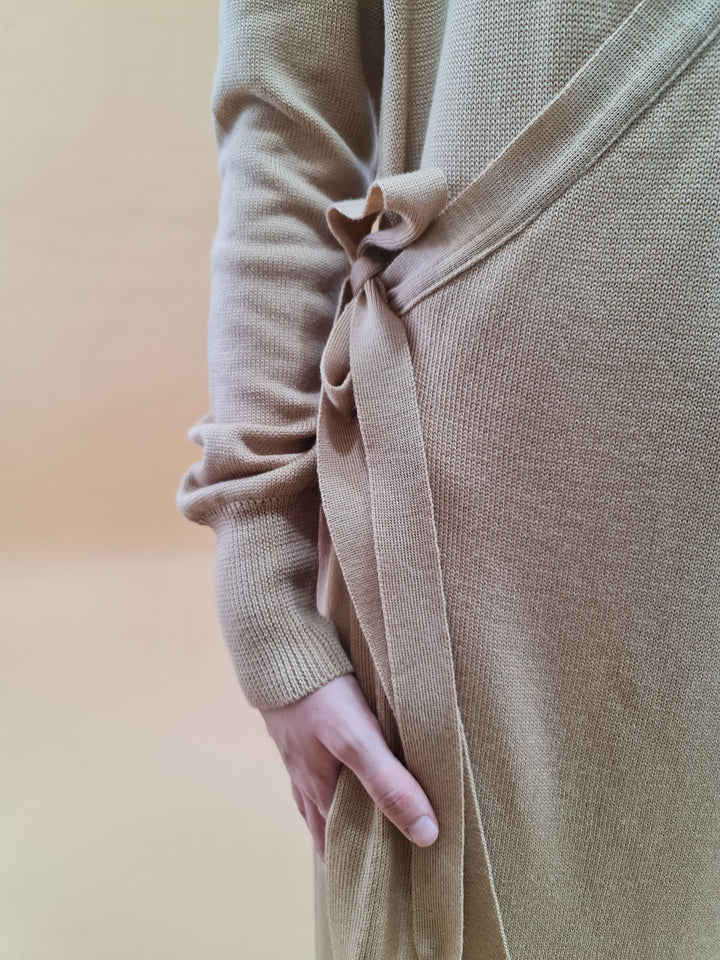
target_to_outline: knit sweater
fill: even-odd
[[[317,611],[315,599],[319,496],[314,439],[320,388],[319,360],[331,327],[340,285],[347,270],[347,256],[329,231],[324,214],[329,201],[364,193],[375,172],[383,42],[381,4],[364,2],[355,4],[220,3],[218,59],[211,98],[221,180],[218,225],[212,248],[208,362],[211,408],[189,431],[190,440],[203,446],[203,459],[183,476],[177,499],[180,511],[191,520],[214,527],[217,548],[216,575],[219,618],[243,692],[254,707],[275,706],[296,699],[353,668],[331,623]],[[395,148],[394,167],[402,154]]]
[[[585,960],[709,960],[720,955],[720,510],[720,266],[720,4],[714,0],[621,0],[607,4],[373,0],[328,5],[220,1],[219,57],[211,96],[222,182],[217,233],[213,244],[209,336],[210,409],[188,432],[204,453],[182,478],[176,501],[184,516],[215,529],[218,614],[244,694],[254,706],[282,705],[353,669],[391,747],[420,780],[439,818],[440,836],[430,848],[416,848],[378,812],[352,771],[343,767],[327,821],[325,871],[317,866],[318,952],[335,960]]]

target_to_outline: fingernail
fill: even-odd
[[[438,829],[434,823],[427,815],[423,815],[414,822],[409,828],[410,837],[413,842],[421,846],[426,846],[432,844],[438,836]]]

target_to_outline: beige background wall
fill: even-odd
[[[210,244],[214,230],[219,186],[209,102],[217,39],[216,0],[0,0],[0,415],[2,419],[0,601],[0,960],[290,960],[313,957],[312,840],[291,796],[289,777],[260,717],[243,699],[215,619],[213,592],[214,535],[177,514],[173,497],[182,472],[201,455],[186,430],[207,409],[206,334]]]

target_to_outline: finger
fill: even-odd
[[[306,818],[306,810],[303,795],[299,788],[291,780],[291,785],[292,793],[299,811],[305,820]]]
[[[308,795],[316,805],[323,818],[327,818],[336,790],[342,764],[336,757],[328,754],[328,764],[323,766],[322,778],[316,778],[312,785],[313,789],[307,791]]]
[[[382,813],[396,825],[408,839],[420,846],[428,846],[434,842],[439,832],[437,820],[427,795],[411,773],[391,751],[381,733],[371,733],[359,748],[357,742],[349,746],[344,757],[341,746],[340,759],[354,771]]]
[[[306,797],[305,802],[306,820],[312,836],[315,848],[324,863],[325,849],[325,839],[326,819],[323,817],[315,803]]]

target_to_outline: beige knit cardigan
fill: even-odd
[[[720,954],[720,0],[619,0],[607,3],[450,0],[279,4],[221,0],[218,62],[212,98],[223,186],[212,258],[209,353],[211,408],[188,433],[204,454],[183,476],[176,498],[182,514],[217,533],[217,609],[242,689],[253,706],[284,704],[353,669],[391,747],[423,785],[439,819],[440,836],[430,848],[415,847],[379,812],[352,770],[342,767],[326,826],[326,862],[315,859],[317,955],[325,960],[716,960]]]

